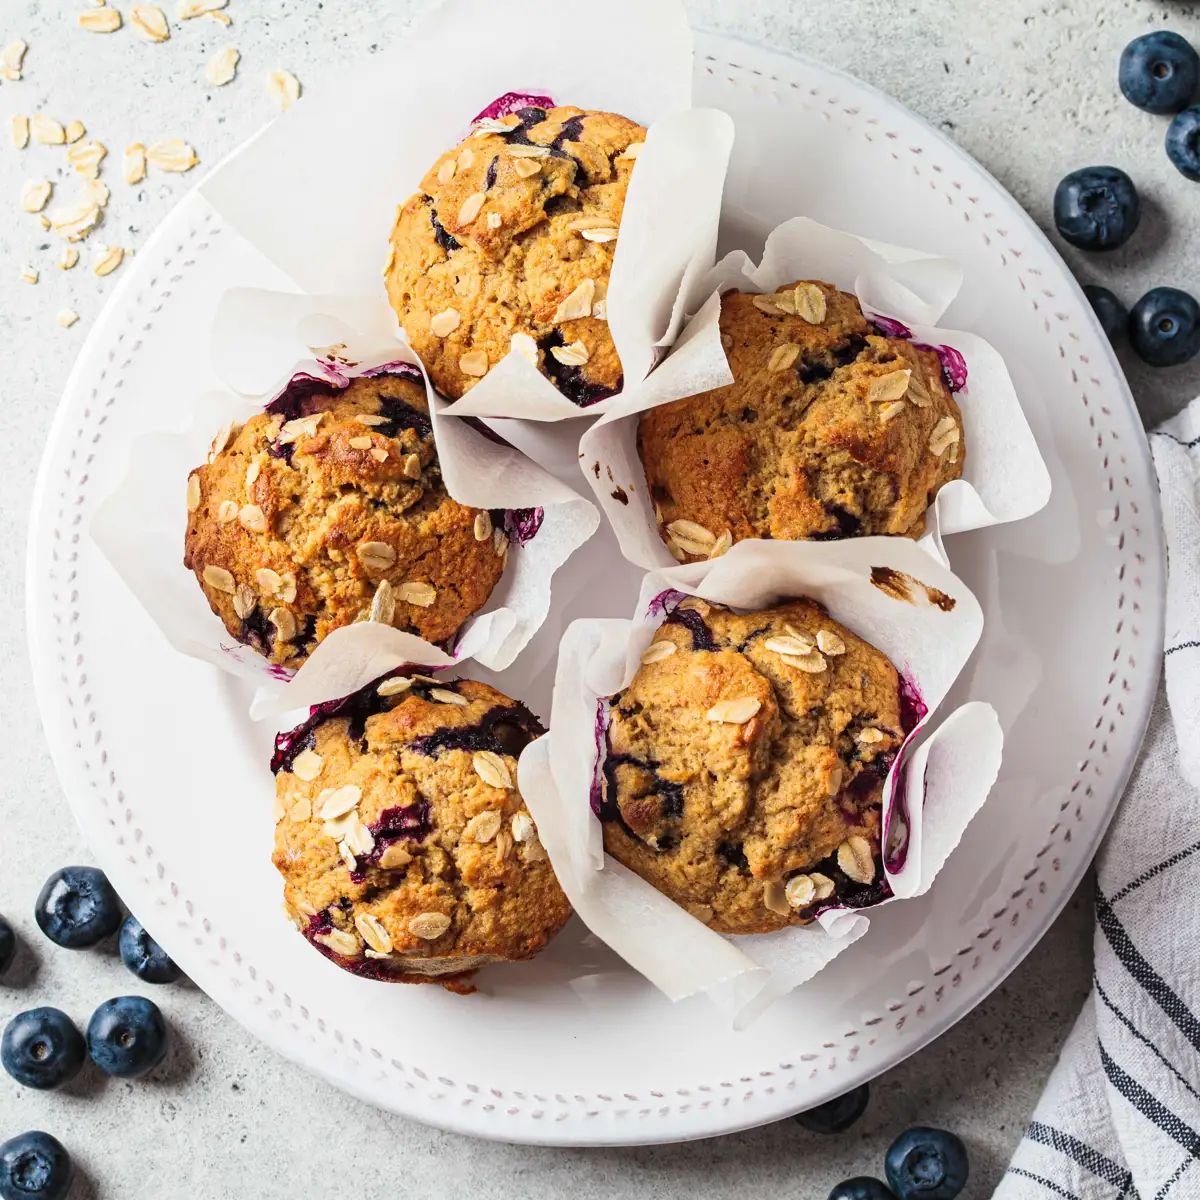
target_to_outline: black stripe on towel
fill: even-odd
[[[1200,1158],[1200,1135],[1177,1115],[1169,1110],[1154,1096],[1119,1066],[1110,1056],[1102,1043],[1098,1043],[1102,1064],[1110,1084],[1134,1107],[1169,1136],[1186,1149],[1193,1158]]]
[[[1200,641],[1194,640],[1177,644],[1164,650],[1164,657],[1181,650],[1200,647]]]
[[[1082,1166],[1096,1176],[1118,1188],[1122,1197],[1127,1196],[1132,1186],[1132,1173],[1081,1140],[1056,1128],[1035,1120],[1028,1125],[1026,1136],[1033,1141],[1050,1147]]]
[[[1200,850],[1200,842],[1196,842],[1149,869],[1112,895],[1109,900],[1109,904],[1115,904],[1140,887],[1170,868],[1187,859]],[[1200,642],[1194,644],[1200,646]]]
[[[1081,1200],[1078,1196],[1050,1180],[1023,1169],[1009,1166],[1008,1170],[1009,1174],[1020,1176],[1032,1180],[1066,1200]]]
[[[1152,435],[1166,438],[1185,448],[1192,448],[1200,444],[1200,437],[1198,437],[1186,442],[1179,438],[1175,435],[1161,430],[1152,431]]]
[[[1161,1050],[1150,1041],[1116,1005],[1104,990],[1097,977],[1093,982],[1097,993],[1104,1004],[1132,1035],[1149,1049],[1169,1072],[1176,1078],[1191,1095],[1200,1101],[1200,1095],[1186,1078],[1164,1055]]]
[[[1154,1200],[1164,1200],[1174,1185],[1181,1177],[1194,1160],[1190,1157],[1184,1159],[1155,1195]]]
[[[1197,1050],[1200,1050],[1200,1022],[1178,995],[1154,969],[1135,947],[1127,932],[1112,908],[1111,904],[1098,889],[1094,900],[1097,920],[1111,947],[1128,972],[1154,1000]]]

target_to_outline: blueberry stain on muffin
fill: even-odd
[[[487,963],[528,959],[546,944],[571,914],[517,784],[517,756],[544,728],[524,705],[475,680],[447,681],[399,670],[350,695],[314,708],[304,724],[278,738],[272,768],[276,773],[276,866],[285,880],[285,909],[311,945],[342,968],[363,977],[394,982],[437,982],[455,991],[470,991],[472,973]]]
[[[821,606],[807,599],[783,602],[763,611],[744,613],[677,594],[661,599],[669,610],[630,685],[607,700],[600,719],[598,784],[593,797],[607,852],[719,933],[763,933],[810,922],[825,908],[873,905],[890,895],[881,852],[883,788],[907,733],[901,678],[883,654],[833,621]]]
[[[624,375],[607,323],[607,291],[628,185],[646,130],[618,114],[527,104],[510,113],[479,118],[470,136],[439,159],[422,180],[420,191],[399,207],[385,272],[390,303],[439,391],[457,400],[514,349],[524,355],[573,403],[584,408],[620,391]]]
[[[965,366],[954,348],[914,344],[903,327],[869,323],[855,297],[822,282],[799,281],[767,296],[733,291],[722,296],[720,328],[734,383],[647,410],[639,419],[637,444],[661,537],[676,560],[690,562],[721,556],[736,542],[752,538],[820,541],[872,535],[918,536],[924,531],[926,511],[942,485],[961,476],[965,454],[962,419],[952,389],[965,382]]]
[[[298,375],[266,409],[240,426],[228,425],[216,436],[208,462],[193,472],[187,482],[188,520],[184,558],[229,634],[280,666],[298,667],[330,632],[358,621],[374,620],[413,633],[435,644],[449,644],[467,619],[484,605],[505,567],[510,538],[496,531],[490,512],[461,505],[450,496],[443,481],[421,374],[408,364],[393,364],[383,372],[361,376],[343,384],[307,375]]]

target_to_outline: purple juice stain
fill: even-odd
[[[915,680],[906,675],[901,675],[899,687],[899,705],[902,730],[906,735],[911,734],[929,712],[928,708]]]
[[[688,598],[686,593],[673,589],[666,589],[651,599],[647,607],[648,615],[665,614],[684,600]]]
[[[520,546],[525,546],[538,534],[544,519],[544,509],[540,507],[501,510],[500,525],[511,541],[515,541]],[[492,513],[493,521],[496,522],[496,514]]]
[[[523,108],[531,107],[544,109],[553,108],[555,104],[553,98],[547,95],[542,95],[512,91],[506,93],[494,100],[473,119],[472,125],[486,119],[499,119],[513,114]]]
[[[913,335],[911,330],[901,322],[893,318],[880,315],[873,315],[870,319],[870,323],[880,336],[911,340]]]
[[[914,343],[914,348],[934,351],[938,355],[944,379],[950,391],[956,393],[966,389],[968,381],[968,368],[964,357],[956,348],[946,345],[935,346],[923,343]]]
[[[605,820],[604,767],[609,751],[608,742],[609,700],[605,697],[598,697],[594,727],[594,737],[595,755],[592,782],[589,795],[590,807],[598,819]]]
[[[940,362],[944,379],[949,390],[954,394],[967,388],[968,377],[968,368],[964,357],[956,348],[946,345],[933,345],[925,343],[913,343],[915,349],[936,352]],[[911,341],[914,335],[908,327],[893,318],[875,315],[870,318],[870,324],[881,336],[890,337]]]

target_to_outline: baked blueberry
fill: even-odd
[[[71,1080],[82,1067],[85,1055],[85,1039],[69,1016],[54,1007],[42,1007],[17,1014],[6,1026],[0,1044],[0,1062],[7,1073],[22,1086],[42,1090],[52,1090]]]
[[[1184,108],[1195,94],[1200,77],[1200,57],[1188,41],[1173,31],[1158,30],[1135,38],[1123,51],[1119,66],[1119,85],[1126,99],[1140,109],[1157,114],[1175,113]]]
[[[813,1132],[823,1134],[838,1134],[848,1129],[864,1115],[869,1103],[869,1084],[863,1084],[815,1108],[796,1114],[795,1119],[801,1126]]]
[[[829,1195],[828,1200],[896,1200],[895,1194],[882,1182],[876,1178],[859,1176],[842,1182],[836,1185]]]
[[[36,901],[35,918],[40,929],[55,944],[68,949],[82,949],[94,946],[117,931],[122,919],[120,900],[103,872],[96,868],[84,866],[69,866],[56,871],[46,881]]]
[[[1171,123],[1166,134],[1165,145],[1168,156],[1178,171],[1191,181],[1200,181],[1200,105],[1195,105],[1179,113]]]
[[[8,970],[15,958],[17,945],[16,935],[10,923],[0,914],[0,977]]]
[[[969,1174],[968,1156],[963,1142],[953,1133],[933,1128],[917,1127],[904,1132],[893,1143],[885,1156],[885,1169],[888,1181],[899,1200],[954,1200],[966,1185]]]
[[[1097,285],[1085,285],[1083,290],[1098,318],[1101,326],[1111,342],[1116,343],[1128,324],[1128,311],[1115,294],[1108,289]]]
[[[1161,367],[1179,365],[1192,359],[1200,350],[1200,305],[1190,294],[1171,287],[1160,287],[1149,292],[1136,303],[1129,317],[1129,334],[1135,350],[1150,366]]]
[[[87,1048],[92,1059],[100,1069],[111,1075],[123,1078],[140,1078],[158,1066],[166,1056],[168,1041],[167,1028],[159,1008],[152,1002],[140,996],[125,996],[106,1001],[95,1010],[89,1022],[87,1032]]]
[[[70,1189],[74,1176],[74,1166],[70,1155],[62,1144],[54,1137],[41,1131],[30,1131],[16,1136],[0,1145],[0,1199],[5,1200],[63,1200]]]
[[[1054,200],[1054,217],[1057,228],[1062,237],[1073,245],[1086,250],[1112,250],[1124,245],[1137,229],[1141,216],[1140,198],[1132,179],[1121,169],[1110,166],[1081,168],[1069,174],[1059,183]]]
[[[119,948],[122,959],[127,968],[144,983],[165,984],[176,981],[181,975],[180,969],[161,947],[150,935],[135,916],[131,915],[122,924],[119,937]]]

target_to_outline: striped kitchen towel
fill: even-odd
[[[1140,758],[1096,864],[1095,972],[1092,992],[1070,1036],[1023,1139],[995,1195],[995,1200],[1197,1200],[1200,1196],[1200,404],[1200,399],[1150,436],[1159,479],[1168,556],[1164,686],[1155,705]]]

